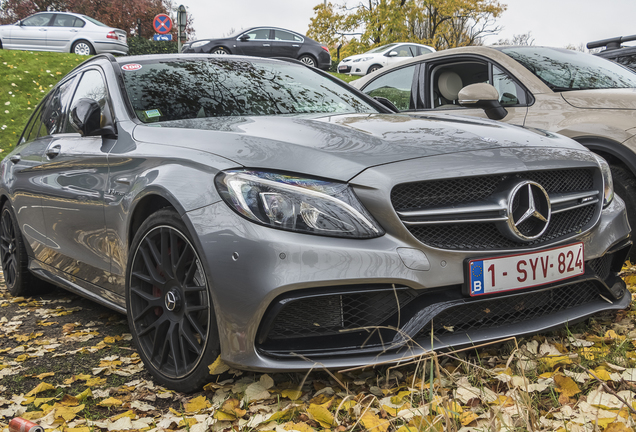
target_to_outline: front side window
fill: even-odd
[[[434,68],[431,75],[432,97],[432,107],[441,109],[454,108],[461,108],[458,101],[458,95],[460,90],[467,85],[478,83],[485,83],[489,82],[488,64],[475,61],[465,61],[456,63],[441,65]]]
[[[42,125],[39,131],[39,136],[46,136],[61,133],[63,128],[65,107],[67,107],[73,87],[74,80],[71,79],[57,87],[48,98],[42,109],[41,119]]]
[[[82,98],[86,98],[94,100],[98,103],[102,111],[105,109],[108,97],[107,89],[103,78],[100,72],[96,70],[88,70],[82,74],[78,85],[72,100],[71,108],[75,102]],[[68,133],[76,132],[72,127],[69,120],[67,121],[64,131]]]
[[[397,57],[413,57],[413,53],[411,51],[410,47],[407,45],[402,45],[392,50],[397,52]]]
[[[566,49],[538,47],[514,47],[510,48],[500,48],[500,50],[521,64],[540,79],[555,92],[574,90],[618,88],[636,88],[636,72],[630,70],[608,60],[592,55]]]
[[[492,84],[497,90],[499,94],[499,101],[502,106],[526,105],[526,99],[525,92],[522,87],[518,84],[505,72],[496,66],[493,65],[493,80]]]
[[[251,40],[265,40],[269,39],[269,35],[270,31],[269,29],[256,29],[248,32],[243,35],[244,36],[248,36],[250,41]]]
[[[24,19],[21,23],[22,26],[48,26],[49,23],[53,15],[52,13],[40,13]]]
[[[412,86],[416,65],[395,70],[385,74],[371,82],[368,86],[362,91],[371,97],[383,97],[389,100],[400,110],[407,110],[411,108],[411,98]]]
[[[187,59],[162,61],[139,61],[141,68],[134,70],[123,70],[125,87],[128,98],[139,120],[146,123],[210,117],[276,115],[286,115],[306,113],[327,113],[378,112],[374,108],[344,87],[304,66],[263,60],[253,61],[226,59]]]

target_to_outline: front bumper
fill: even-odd
[[[389,233],[376,239],[360,240],[331,238],[281,231],[256,225],[236,215],[222,202],[187,213],[186,220],[198,235],[196,240],[205,259],[217,318],[223,360],[232,366],[255,370],[307,370],[319,363],[327,367],[348,367],[387,361],[393,362],[434,349],[499,339],[506,337],[538,332],[578,321],[601,311],[622,309],[630,305],[631,297],[617,274],[629,245],[629,229],[623,201],[618,197],[602,213],[594,229],[569,242],[584,241],[587,273],[576,278],[511,294],[472,299],[461,294],[463,260],[480,256],[485,253],[439,251]],[[370,324],[367,329],[350,330],[343,335],[307,331],[344,318],[344,310],[356,305],[362,316],[356,323]],[[408,267],[399,252],[404,248],[423,251],[430,265],[416,270]],[[400,314],[391,313],[380,322],[363,321],[377,311],[395,310],[396,300],[401,304]],[[491,317],[484,310],[493,311],[494,325],[480,324]],[[290,308],[291,314],[284,315],[285,306],[295,303],[303,308]],[[375,330],[383,326],[400,326],[401,334],[389,329]],[[435,337],[435,345],[431,346],[431,330]],[[517,320],[512,310],[520,313],[522,318]],[[335,300],[338,313],[331,313]]]

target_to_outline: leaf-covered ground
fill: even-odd
[[[61,290],[33,298],[12,298],[2,286],[0,290],[0,429],[8,432],[8,423],[15,415],[32,420],[50,431],[174,430],[203,431],[317,430],[348,431],[483,431],[498,430],[571,431],[599,431],[612,432],[633,430],[636,418],[636,345],[635,312],[630,310],[594,318],[576,327],[523,339],[514,339],[469,350],[434,355],[415,359],[405,366],[327,372],[318,366],[309,374],[258,374],[232,370],[218,360],[210,368],[213,381],[198,393],[189,395],[172,392],[154,384],[131,344],[125,317],[87,300]],[[636,267],[625,270],[624,278],[636,292]]]

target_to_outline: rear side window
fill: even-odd
[[[275,40],[288,41],[302,42],[302,38],[298,36],[288,32],[279,30],[275,30]]]
[[[74,26],[76,19],[74,16],[62,14],[57,14],[53,22],[52,26],[55,27],[74,27]]]
[[[37,108],[26,127],[24,131],[21,139],[18,145],[25,143],[30,142],[36,139],[38,135],[39,129],[41,125],[41,112],[43,104],[42,102]]]
[[[363,91],[371,97],[383,97],[389,100],[400,110],[407,110],[411,108],[411,92],[416,65],[401,68],[385,74],[371,82]]]

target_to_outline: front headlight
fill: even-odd
[[[613,181],[611,171],[609,165],[605,159],[598,155],[594,154],[600,166],[603,178],[604,188],[603,206],[604,208],[608,206],[614,198],[614,194]]]
[[[286,230],[320,235],[353,238],[372,238],[382,236],[384,231],[362,205],[347,184],[266,172],[242,170],[220,172],[214,180],[221,196],[230,207],[242,216],[254,222],[271,227]]]
[[[195,48],[203,46],[209,44],[207,43],[211,43],[208,41],[196,41],[198,42],[193,42],[190,46],[191,48]]]

